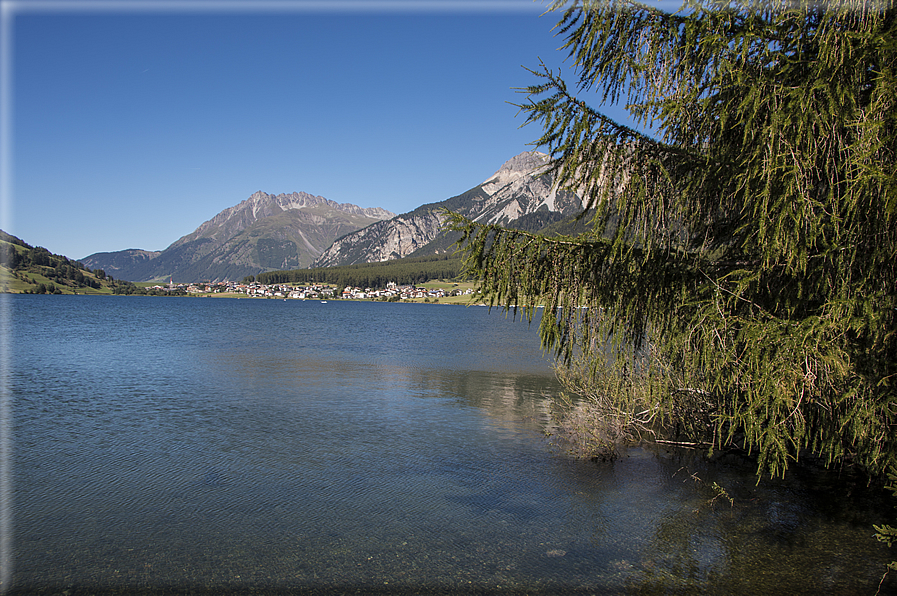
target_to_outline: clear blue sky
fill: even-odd
[[[545,4],[530,1],[280,2],[51,2],[25,0],[4,4],[5,66],[8,131],[3,229],[31,243],[78,260],[93,253],[134,248],[161,250],[222,210],[244,200],[257,190],[273,194],[303,191],[335,201],[402,212],[461,193],[487,179],[504,161],[527,149],[540,132],[536,124],[520,128],[524,120],[510,103],[524,98],[512,90],[536,80],[522,66],[536,67],[540,58],[556,67],[562,66],[561,40],[551,31],[558,15],[541,16]]]

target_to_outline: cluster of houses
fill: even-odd
[[[336,298],[362,300],[369,299],[397,300],[428,299],[436,299],[451,295],[471,294],[471,290],[424,289],[409,285],[398,286],[395,282],[390,282],[385,289],[377,289],[352,287],[346,286],[340,294],[336,296],[336,288],[328,285],[314,284],[307,286],[297,286],[286,284],[239,283],[226,282],[178,284],[158,285],[152,289],[161,290],[182,290],[189,294],[221,293],[244,294],[251,297],[263,297],[293,299],[321,299]]]
[[[412,285],[399,286],[393,282],[389,282],[386,289],[373,290],[370,288],[362,289],[355,287],[347,287],[343,289],[341,298],[350,299],[365,299],[408,300],[425,298],[436,299],[451,295],[463,295],[472,293],[470,289],[463,291],[459,289],[448,290],[439,288],[433,289],[418,288]]]

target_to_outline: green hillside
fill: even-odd
[[[43,247],[32,246],[19,239],[0,230],[0,291],[5,293],[62,294],[110,294],[116,292],[118,282],[101,270],[91,270],[77,261],[71,260],[64,256],[53,254]]]

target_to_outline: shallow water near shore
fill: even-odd
[[[537,329],[485,308],[418,304],[136,297],[29,296],[6,296],[11,322],[9,386],[13,416],[13,566],[11,593],[166,593],[675,594],[874,594],[894,551],[874,540],[872,524],[893,522],[895,500],[850,475],[794,468],[785,480],[757,479],[750,459],[729,455],[710,460],[690,451],[633,449],[611,463],[572,460],[550,446],[547,398],[559,390],[548,360],[539,352]],[[735,504],[714,496],[713,482],[725,488]],[[895,581],[887,580],[879,593],[895,594]]]

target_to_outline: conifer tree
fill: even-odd
[[[531,317],[540,303],[545,305],[539,328],[543,345],[568,363],[585,356],[595,369],[613,369],[617,383],[605,389],[629,404],[623,393],[639,387],[641,415],[648,411],[667,428],[720,447],[738,445],[758,454],[758,473],[782,474],[799,455],[815,454],[828,463],[853,462],[878,475],[897,462],[897,72],[897,13],[894,2],[776,0],[742,3],[688,0],[676,14],[628,1],[557,0],[553,5],[575,80],[541,65],[520,106],[527,122],[541,125],[543,133],[533,144],[546,147],[552,157],[549,169],[561,187],[581,193],[591,230],[577,237],[548,237],[476,223],[453,214],[451,226],[462,233],[466,272],[475,278],[491,304],[515,305]],[[601,107],[624,102],[637,127],[628,127],[604,115]]]

